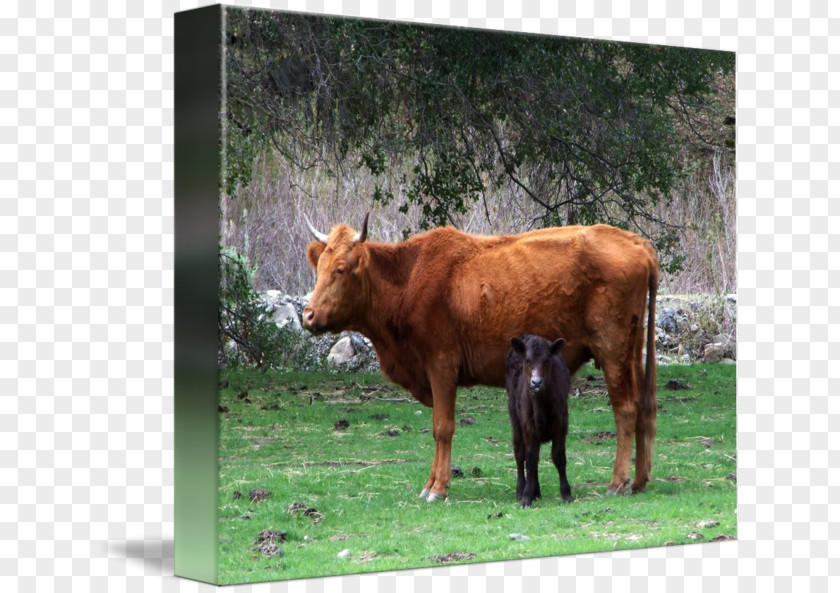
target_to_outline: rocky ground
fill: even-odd
[[[657,359],[660,364],[676,364],[703,361],[713,363],[734,364],[736,359],[736,317],[737,301],[735,295],[718,296],[702,295],[659,295],[657,299],[656,325]],[[300,322],[303,308],[309,298],[285,295],[277,291],[266,291],[261,296],[275,323],[279,326],[299,334],[309,348],[310,356],[342,371],[378,371],[378,364],[374,350],[369,340],[360,334],[347,331],[337,335],[327,334],[314,337],[303,330]]]

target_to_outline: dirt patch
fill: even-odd
[[[701,445],[705,448],[711,448],[714,442],[712,438],[708,437],[699,437],[699,441]]]
[[[665,384],[664,388],[671,391],[684,390],[690,390],[691,386],[687,383],[672,379]]]
[[[344,541],[351,538],[364,537],[367,535],[364,533],[341,533],[331,536],[329,539],[330,542]]]
[[[669,402],[680,403],[684,404],[693,402],[697,401],[697,397],[686,396],[688,397],[675,397],[665,398],[665,401]]]
[[[258,489],[253,489],[249,492],[248,496],[251,501],[256,503],[266,499],[270,497],[271,493],[269,490],[256,488]]]
[[[431,558],[439,563],[446,563],[454,561],[458,561],[467,560],[475,558],[475,554],[471,553],[459,552],[455,552],[442,555],[433,555]]]
[[[408,463],[408,461],[403,459],[385,459],[387,460],[371,461],[361,461],[357,460],[341,461],[304,462],[301,464],[305,467],[327,467],[331,468],[344,467],[366,467],[404,463]]]
[[[582,438],[586,444],[601,443],[615,439],[617,434],[609,431],[604,431],[596,434],[596,435]]]
[[[265,557],[283,556],[284,552],[277,544],[287,541],[287,535],[285,532],[270,530],[262,530],[253,544],[252,548],[258,551]]]
[[[320,523],[323,519],[324,515],[312,507],[303,502],[294,502],[288,507],[287,512],[291,516],[300,515],[306,516],[312,519],[314,524]]]
[[[643,535],[635,533],[592,533],[593,538],[605,539],[613,541],[618,541],[637,542],[643,540]]]

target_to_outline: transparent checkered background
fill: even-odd
[[[0,591],[197,591],[210,587],[173,577],[173,12],[200,6],[194,2],[58,3],[4,2],[0,17],[0,465]],[[252,4],[264,7],[733,50],[738,51],[738,230],[739,234],[738,419],[738,538],[733,542],[238,587],[234,590],[319,591],[528,591],[571,587],[590,592],[611,586],[659,590],[840,590],[840,510],[829,501],[840,499],[840,396],[829,399],[829,387],[840,388],[840,341],[830,336],[840,329],[840,235],[831,232],[840,214],[840,5],[833,2],[695,2],[684,8],[681,2],[528,2],[522,7],[498,0],[453,9],[442,2],[381,2],[303,0]]]

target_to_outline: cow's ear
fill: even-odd
[[[550,348],[550,354],[552,355],[556,354],[561,351],[565,343],[565,338],[560,338],[551,343]]]
[[[520,354],[524,354],[526,349],[524,343],[521,339],[517,337],[513,337],[511,340],[511,345],[514,351]]]
[[[326,246],[326,245],[318,241],[313,241],[308,245],[307,252],[307,258],[311,266],[315,269],[317,269],[318,262]]]

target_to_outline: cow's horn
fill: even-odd
[[[320,242],[325,244],[327,243],[328,235],[320,232],[314,227],[306,214],[303,214],[308,227],[311,233],[316,240]]]
[[[363,223],[361,232],[356,234],[353,239],[355,243],[361,243],[365,241],[367,237],[368,227],[368,223],[369,213],[366,213]]]

